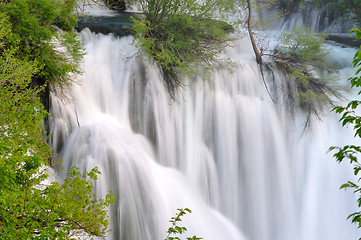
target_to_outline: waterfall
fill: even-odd
[[[282,95],[283,75],[266,76],[272,94],[276,100],[275,104],[267,94],[248,39],[238,41],[223,54],[238,64],[233,73],[218,68],[210,78],[185,79],[186,85],[173,102],[163,86],[159,71],[151,62],[135,56],[136,50],[132,44],[132,36],[120,38],[92,33],[86,28],[80,34],[87,52],[82,65],[83,75],[77,77],[76,84],[64,93],[55,89],[51,95],[51,113],[49,121],[51,125],[52,145],[62,160],[63,175],[73,164],[85,171],[97,166],[102,173],[96,185],[96,194],[103,197],[110,189],[115,197],[115,204],[109,209],[112,232],[108,239],[127,240],[159,240],[165,238],[171,216],[175,216],[176,208],[190,208],[192,213],[184,217],[182,225],[187,227],[189,236],[197,235],[207,240],[229,239],[268,240],[322,240],[356,239],[359,232],[345,218],[354,210],[355,200],[350,192],[338,191],[339,186],[353,176],[349,165],[338,165],[327,150],[331,145],[341,146],[355,141],[352,137],[352,129],[342,128],[338,122],[339,116],[326,111],[321,121],[315,120],[312,129],[302,135],[304,116],[296,113],[293,117],[288,111]],[[332,46],[330,55],[335,55],[340,62],[343,55],[346,62],[352,59],[353,50]],[[352,73],[351,64],[339,63],[344,66],[340,78],[345,79]]]
[[[336,34],[341,33],[348,33],[351,28],[357,27],[354,23],[345,17],[345,13],[341,11],[336,11],[338,10],[334,7],[329,6],[332,4],[331,2],[321,7],[315,4],[306,4],[304,5],[300,4],[293,13],[288,15],[279,22],[278,28],[283,28],[285,30],[293,29],[297,27],[306,27],[315,32],[324,32]]]

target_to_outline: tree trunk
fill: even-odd
[[[257,63],[260,64],[262,64],[262,58],[259,52],[254,39],[251,25],[252,11],[251,4],[250,0],[247,0],[248,13],[247,26],[249,34],[250,39],[252,44],[253,50],[255,54]]]

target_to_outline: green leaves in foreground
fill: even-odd
[[[343,147],[330,147],[329,151],[336,151],[333,155],[339,163],[345,160],[349,160],[351,165],[353,166],[354,174],[357,178],[357,182],[349,181],[343,184],[340,188],[343,189],[352,189],[357,196],[357,204],[360,209],[361,207],[361,188],[359,184],[360,180],[361,165],[358,157],[361,152],[361,146],[351,145],[347,145]],[[359,110],[360,104],[361,106],[361,101],[357,100],[354,100],[349,102],[346,107],[337,106],[332,110],[339,114],[342,114],[340,121],[343,126],[352,125],[355,132],[354,137],[361,138],[361,118],[356,112],[357,108]],[[361,226],[361,211],[357,211],[349,215],[347,219],[351,219],[351,222],[357,224],[359,229]],[[357,51],[354,57],[353,64],[356,69],[356,74],[361,71],[361,49]],[[361,85],[361,76],[356,76],[350,78],[351,87],[355,88],[359,88]],[[356,39],[361,39],[361,33],[360,29],[353,29],[350,31],[356,33]],[[361,91],[357,93],[361,96]]]
[[[182,239],[176,236],[177,234],[181,235],[187,231],[187,228],[185,227],[178,226],[177,223],[183,220],[181,218],[188,213],[191,213],[191,210],[187,208],[183,209],[181,208],[176,210],[178,210],[176,217],[172,217],[170,221],[172,224],[172,225],[168,230],[167,232],[168,234],[165,240],[178,240]],[[195,236],[186,238],[188,240],[199,240],[204,238],[199,238]]]
[[[95,168],[91,172],[82,174],[76,168],[72,168],[69,173],[63,184],[56,182],[49,184],[43,184],[31,185],[30,181],[25,180],[23,185],[19,186],[18,184],[13,185],[11,189],[1,191],[0,200],[0,232],[3,239],[68,239],[72,236],[77,237],[101,236],[104,240],[109,231],[108,227],[109,223],[107,216],[107,208],[113,201],[113,197],[109,194],[103,199],[98,199],[93,193],[93,181],[95,181],[99,171]]]
[[[40,102],[39,95],[40,89],[30,87],[33,76],[41,71],[36,62],[24,60],[18,56],[20,45],[8,45],[11,40],[11,25],[6,15],[0,11],[0,160],[0,238],[5,240],[12,239],[20,240],[35,239],[68,239],[83,236],[87,237],[94,236],[105,237],[109,231],[108,225],[107,208],[112,202],[112,196],[108,195],[103,199],[98,199],[93,193],[94,183],[100,171],[94,169],[88,173],[80,173],[75,167],[70,171],[63,184],[56,182],[44,183],[48,176],[47,170],[49,159],[54,155],[46,142],[43,131],[43,119],[48,114]]]
[[[42,85],[46,83],[51,83],[60,86],[72,84],[71,73],[80,73],[79,64],[82,58],[83,54],[81,43],[77,36],[72,30],[77,21],[77,17],[74,13],[77,4],[76,0],[12,0],[10,1],[0,1],[0,12],[6,15],[10,24],[9,41],[6,42],[6,47],[10,48],[16,45],[18,47],[17,58],[27,61],[32,61],[37,67],[43,70],[37,72],[33,77],[33,82]]]

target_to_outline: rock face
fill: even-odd
[[[347,46],[358,48],[359,48],[361,44],[361,40],[355,40],[355,38],[353,35],[349,34],[331,34],[327,35],[327,40],[333,41],[340,44]]]
[[[121,37],[125,36],[130,35],[130,28],[132,24],[130,18],[132,15],[135,19],[136,17],[134,13],[123,13],[125,12],[117,14],[116,16],[104,16],[100,17],[90,16],[79,16],[79,19],[77,29],[79,32],[85,28],[89,28],[93,32],[97,33],[108,34],[112,33],[115,36]]]

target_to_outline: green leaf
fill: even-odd
[[[342,184],[340,188],[341,189],[345,189],[351,186],[347,183],[344,184]]]

